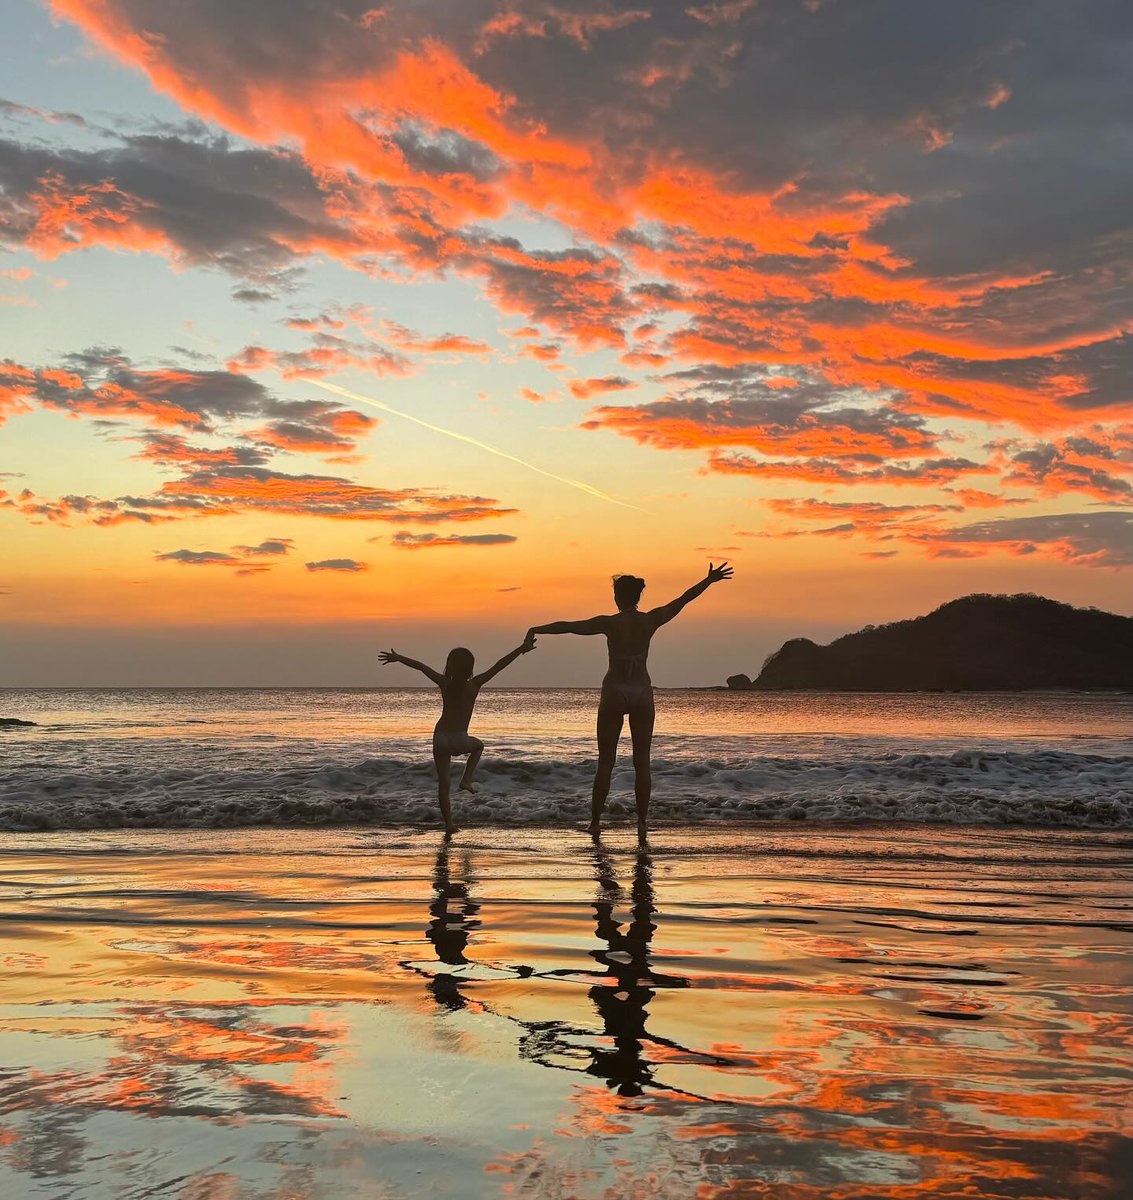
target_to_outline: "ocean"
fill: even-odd
[[[652,821],[663,823],[749,822],[783,820],[984,823],[1127,830],[1133,826],[1133,696],[1102,694],[862,694],[760,693],[658,689]],[[0,689],[0,714],[36,721],[35,727],[0,731],[0,831],[380,824],[427,827],[438,820],[429,738],[440,704],[435,689],[146,689]],[[593,725],[598,693],[590,689],[499,689],[482,692],[471,730],[486,742],[478,796],[457,793],[456,818],[463,825],[571,826],[585,821],[595,757]],[[633,815],[632,776],[627,730],[607,812],[614,823]]]

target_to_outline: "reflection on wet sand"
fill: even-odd
[[[607,970],[608,978],[589,989],[589,996],[602,1022],[605,1044],[595,1048],[588,1072],[606,1080],[608,1086],[622,1096],[640,1096],[655,1080],[644,1049],[651,1042],[676,1046],[665,1039],[655,1039],[647,1032],[646,1022],[654,988],[688,987],[686,977],[652,972],[650,964],[651,939],[656,927],[652,920],[656,910],[652,879],[652,865],[648,852],[640,851],[636,854],[632,887],[632,916],[625,933],[615,917],[615,907],[621,896],[610,855],[600,849],[595,855],[597,877],[602,899],[595,900],[595,933],[606,945],[590,953]]]
[[[426,930],[426,937],[435,949],[438,961],[446,966],[461,967],[468,964],[465,952],[472,931],[479,926],[478,914],[480,907],[471,897],[475,882],[472,875],[470,855],[463,853],[463,872],[454,883],[450,870],[451,846],[446,838],[438,852],[433,875],[434,897],[429,909],[432,918]],[[431,977],[429,989],[438,1003],[449,1009],[461,1008],[467,1003],[460,991],[458,975],[441,971]]]
[[[599,1077],[620,1097],[635,1097],[654,1087],[685,1094],[655,1080],[650,1048],[715,1066],[729,1061],[719,1055],[701,1053],[672,1040],[649,1033],[646,1025],[655,989],[689,987],[688,977],[653,971],[649,958],[656,910],[650,854],[639,847],[634,857],[630,918],[625,930],[615,911],[625,894],[617,879],[612,854],[599,844],[593,853],[597,894],[593,903],[595,934],[602,944],[588,953],[603,969],[602,973],[564,968],[538,970],[527,964],[480,963],[501,974],[512,973],[519,979],[558,977],[576,982],[593,981],[586,993],[600,1021],[600,1030],[559,1020],[527,1020],[476,1001],[476,1008],[520,1025],[517,1050],[523,1059],[556,1069],[581,1072]],[[474,897],[473,855],[463,852],[458,873],[451,871],[452,852],[447,842],[438,850],[433,877],[434,892],[426,934],[442,967],[464,968],[473,964],[465,954],[473,931],[481,927],[481,906]],[[474,986],[474,980],[446,970],[430,970],[417,962],[403,964],[427,976],[429,994],[447,1010],[458,1010],[472,1003],[460,988]]]
[[[201,848],[158,836],[124,853],[100,835],[62,855],[49,839],[0,847],[0,1194],[4,1197],[170,1197],[179,1200],[322,1200],[326,1197],[784,1197],[788,1200],[1119,1200],[1131,1179],[1130,845],[1118,839],[954,831],[909,835],[899,851],[864,831],[775,832],[740,848],[672,830],[654,851],[525,834],[520,842],[408,838],[377,849],[372,839],[319,834],[288,854],[239,834]]]

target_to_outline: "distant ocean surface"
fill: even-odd
[[[652,818],[690,823],[792,820],[976,823],[1133,829],[1133,697],[1089,694],[763,694],[658,689]],[[434,824],[437,811],[429,737],[440,706],[434,689],[0,689],[0,713],[39,724],[0,732],[0,830]],[[478,796],[456,793],[456,816],[461,824],[573,825],[586,820],[594,761],[593,724],[598,692],[584,689],[502,689],[483,692],[471,730],[486,742]],[[632,814],[632,780],[627,729],[608,810],[614,821]]]

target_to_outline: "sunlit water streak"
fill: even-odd
[[[731,822],[772,818],[1011,823],[1079,827],[1133,828],[1133,697],[1074,694],[863,695],[847,694],[749,694],[658,690],[658,729],[654,744],[655,820]],[[0,734],[0,829],[372,824],[428,824],[438,820],[428,738],[439,707],[434,689],[59,689],[0,692],[0,711],[40,723]],[[487,743],[479,798],[461,798],[459,819],[467,824],[569,825],[578,822],[594,767],[594,690],[487,690],[478,705],[473,728]],[[619,820],[632,810],[632,774],[626,753],[614,775],[611,815]]]
[[[565,831],[487,829],[448,842],[421,831],[224,831],[6,835],[0,846],[0,1193],[6,1197],[177,1197],[181,1200],[320,1200],[341,1197],[788,1197],[893,1200],[928,1197],[1118,1200],[1131,1182],[1133,839],[1115,834],[876,825],[804,827],[662,830],[645,853],[617,834],[601,846]]]

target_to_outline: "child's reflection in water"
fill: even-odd
[[[651,1045],[678,1051],[685,1060],[721,1066],[725,1061],[648,1032],[649,1005],[658,989],[688,987],[685,976],[655,972],[649,964],[656,909],[651,856],[643,847],[636,852],[630,898],[630,921],[624,929],[615,912],[625,893],[616,876],[613,858],[603,846],[595,849],[593,862],[598,891],[593,904],[596,933],[602,944],[589,953],[603,973],[566,968],[537,971],[526,965],[511,967],[468,958],[465,954],[472,931],[480,927],[480,905],[473,896],[472,854],[462,852],[456,876],[448,842],[438,850],[433,877],[434,892],[426,934],[440,963],[454,970],[438,972],[419,963],[407,962],[403,965],[429,978],[427,989],[437,1004],[450,1011],[466,1009],[490,1013],[522,1026],[518,1050],[522,1057],[545,1066],[597,1076],[622,1097],[637,1097],[650,1088],[693,1095],[658,1082],[647,1051]],[[514,977],[558,978],[591,983],[587,993],[600,1021],[600,1029],[560,1020],[543,1021],[519,1018],[463,993],[461,988],[473,982],[462,969],[472,965],[496,970]]]
[[[472,897],[471,891],[476,881],[472,874],[470,853],[461,854],[461,868],[456,881],[452,879],[450,868],[450,845],[447,839],[442,844],[436,859],[433,876],[434,897],[429,908],[432,918],[426,930],[426,936],[435,948],[437,959],[443,964],[458,968],[469,964],[465,952],[472,930],[480,927],[478,916],[481,907]],[[452,972],[432,972],[427,987],[438,1003],[451,1010],[463,1008],[469,1003],[460,990],[460,979]]]

